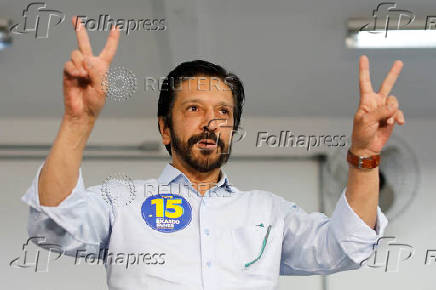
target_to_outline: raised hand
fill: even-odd
[[[116,52],[119,40],[119,30],[114,26],[110,32],[105,47],[97,57],[93,55],[88,35],[86,29],[76,16],[71,19],[74,29],[75,27],[78,46],[79,50],[74,50],[71,55],[71,59],[65,63],[63,77],[63,86],[65,110],[65,117],[73,120],[90,121],[95,120],[98,116],[105,103],[105,94],[102,82],[105,75]]]
[[[403,125],[405,121],[403,112],[399,108],[398,100],[393,96],[389,94],[404,64],[399,60],[395,61],[391,69],[382,84],[378,93],[374,92],[371,84],[368,58],[364,55],[359,58],[359,72],[360,100],[359,107],[354,118],[352,139],[351,152],[357,155],[364,156],[379,154],[391,135],[395,124]]]

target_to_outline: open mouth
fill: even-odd
[[[198,147],[199,147],[203,149],[215,149],[217,147],[216,142],[215,140],[209,139],[202,139],[197,143]]]

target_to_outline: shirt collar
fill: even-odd
[[[158,179],[158,183],[161,184],[169,184],[179,178],[183,179],[184,183],[192,185],[191,183],[184,173],[179,170],[171,165],[172,164],[168,163],[163,170],[160,175]],[[227,174],[221,169],[221,177],[219,181],[216,186],[224,189],[230,192],[236,192],[236,188],[230,184]]]

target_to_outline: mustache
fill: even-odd
[[[189,148],[190,148],[203,139],[210,139],[215,141],[217,145],[218,146],[223,150],[225,145],[221,138],[220,138],[213,132],[203,132],[203,133],[191,136],[188,140],[188,143],[187,141]]]

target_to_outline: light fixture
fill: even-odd
[[[387,21],[379,21],[379,24],[376,28],[374,24],[375,19],[350,19],[347,24],[347,36],[345,41],[348,48],[368,48],[372,49],[387,48],[436,48],[436,32],[434,22],[429,22],[429,17],[425,20],[416,20],[406,25],[401,26],[397,23],[396,25]]]
[[[11,24],[10,20],[4,19],[5,18],[0,18],[0,50],[1,50],[11,45],[12,43],[12,38],[10,35],[9,27]]]

